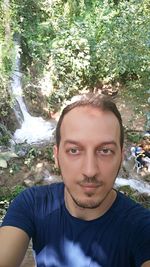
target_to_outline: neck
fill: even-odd
[[[114,202],[116,198],[117,194],[115,190],[113,189],[111,190],[105,198],[100,204],[97,208],[89,209],[91,208],[83,208],[77,205],[72,198],[65,188],[65,204],[67,209],[72,216],[80,219],[89,221],[92,220],[96,219],[100,217],[108,211]]]

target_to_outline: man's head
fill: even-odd
[[[55,162],[60,169],[65,187],[65,202],[71,214],[78,217],[81,209],[84,209],[84,215],[86,210],[88,218],[94,218],[111,205],[114,198],[114,190],[112,190],[114,182],[119,171],[123,156],[123,130],[121,117],[114,103],[104,98],[92,96],[92,98],[80,100],[66,107],[63,111],[57,126],[56,135],[57,144],[54,148]],[[88,217],[90,213],[92,216]]]
[[[123,128],[121,115],[114,102],[107,97],[99,95],[91,94],[82,96],[80,100],[72,103],[64,108],[57,124],[56,131],[56,144],[59,149],[59,147],[61,139],[61,128],[62,122],[66,114],[72,110],[73,109],[79,107],[83,107],[87,106],[92,108],[96,108],[102,111],[109,111],[113,113],[116,117],[119,123],[120,127],[120,143],[121,149],[123,148],[124,138],[124,130]]]

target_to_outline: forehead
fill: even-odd
[[[112,139],[116,140],[120,138],[120,126],[118,120],[114,114],[112,112],[108,111],[103,111],[97,108],[95,108],[86,106],[84,107],[77,107],[68,112],[64,117],[61,127],[60,131],[61,135],[61,139],[62,141],[68,138],[71,139],[83,139],[84,141],[88,140],[88,138],[92,140],[95,139],[97,140],[102,138],[108,140],[108,139]]]

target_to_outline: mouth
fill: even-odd
[[[92,183],[86,183],[88,184],[83,184],[80,186],[87,188],[96,188],[100,186],[101,185],[97,185]]]
[[[79,185],[81,186],[81,188],[86,192],[93,192],[94,190],[94,193],[96,189],[97,190],[100,186],[101,188],[102,184],[88,183],[83,183]]]
[[[95,188],[99,187],[103,185],[103,182],[101,181],[85,181],[87,180],[83,181],[85,180],[81,181],[80,180],[79,185],[83,187]]]

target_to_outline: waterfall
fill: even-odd
[[[56,126],[54,122],[46,121],[41,117],[34,117],[30,115],[25,104],[23,96],[22,83],[21,85],[22,74],[20,70],[20,54],[21,50],[20,45],[20,36],[16,35],[14,39],[14,45],[15,55],[13,69],[13,73],[11,79],[11,88],[13,97],[15,100],[14,109],[15,113],[20,125],[20,129],[17,129],[14,134],[14,139],[16,143],[21,143],[25,142],[29,144],[38,143],[42,143],[46,141],[52,141],[53,139],[53,134]]]
[[[20,125],[21,125],[27,116],[30,116],[28,112],[25,104],[23,100],[22,86],[21,84],[22,74],[20,71],[20,39],[19,35],[15,38],[14,39],[14,53],[15,57],[13,67],[13,73],[11,79],[11,86],[12,92],[14,99],[14,108],[15,114],[17,118]]]
[[[139,180],[132,178],[128,178],[128,179],[120,177],[117,177],[116,182],[115,180],[115,185],[116,187],[125,186],[129,186],[133,189],[136,190],[141,194],[145,194],[149,196],[150,196],[150,184],[147,182],[140,180]]]

